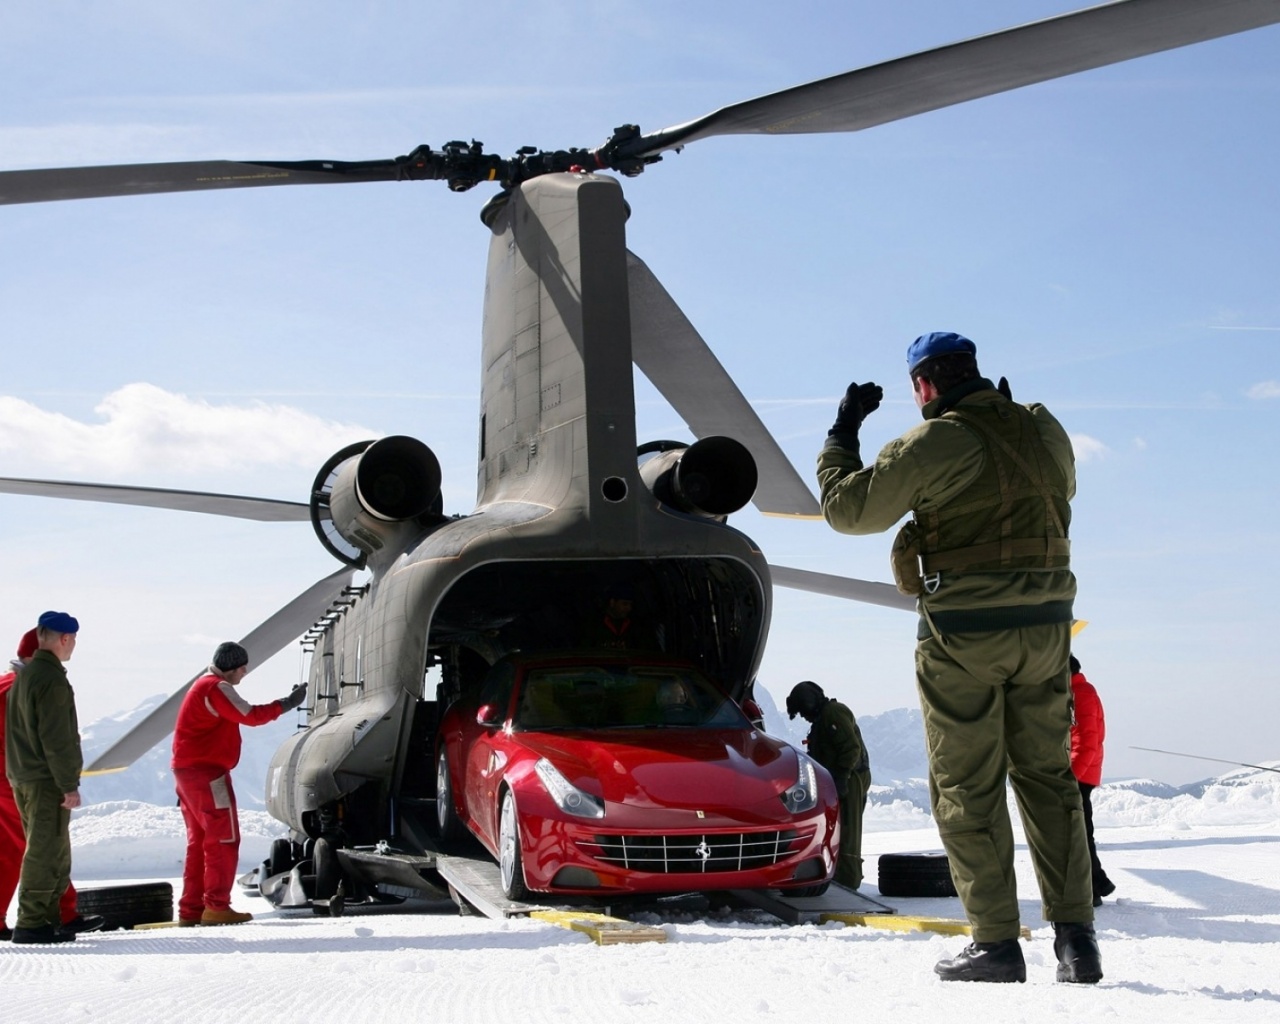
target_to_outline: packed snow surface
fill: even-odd
[[[931,967],[966,944],[965,937],[890,932],[837,924],[790,926],[757,912],[648,914],[640,919],[666,931],[666,943],[597,946],[585,935],[539,921],[461,916],[447,904],[424,911],[357,912],[337,919],[274,909],[256,896],[236,893],[235,906],[255,913],[254,922],[237,927],[124,931],[83,936],[73,944],[51,947],[0,945],[0,1022],[120,1022],[181,1020],[186,1024],[304,1020],[312,1024],[374,1020],[468,1022],[661,1021],[665,1024],[981,1020],[1043,1024],[1050,1021],[1271,1022],[1280,1014],[1280,773],[1241,771],[1200,786],[1200,794],[1150,795],[1156,783],[1104,785],[1095,795],[1101,856],[1118,889],[1096,915],[1106,978],[1096,987],[1055,983],[1051,931],[1043,922],[1025,845],[1019,844],[1017,865],[1027,943],[1028,981],[1024,986],[939,983]],[[85,808],[72,822],[76,877],[83,888],[118,880],[177,879],[185,841],[177,808],[119,800]],[[878,854],[940,849],[930,818],[914,805],[898,799],[869,808],[866,893],[874,896]],[[261,811],[242,811],[244,870],[261,861],[281,827]],[[904,914],[958,917],[957,899],[889,899]]]

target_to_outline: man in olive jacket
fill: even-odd
[[[853,534],[881,533],[914,512],[895,543],[895,573],[901,590],[918,595],[916,667],[929,759],[932,809],[975,940],[957,957],[939,962],[934,971],[945,980],[1024,982],[1012,831],[1006,804],[1006,778],[1013,784],[1041,892],[1043,918],[1054,923],[1058,981],[1093,983],[1103,976],[1096,942],[1082,804],[1066,753],[1070,723],[1069,645],[1076,581],[1070,569],[1068,531],[1075,478],[1072,444],[1060,423],[1041,405],[1015,404],[1003,379],[999,388],[978,373],[974,342],[950,331],[920,336],[907,350],[914,398],[926,421],[885,445],[872,465],[863,467],[857,435],[864,417],[878,408],[884,391],[876,384],[850,384],[817,464],[824,518],[837,531]]]
[[[790,719],[798,714],[812,725],[806,740],[807,753],[831,774],[839,797],[841,832],[835,882],[857,891],[863,881],[862,825],[871,777],[868,754],[853,712],[838,700],[827,697],[819,685],[811,681],[803,681],[795,685],[787,698],[786,706]]]
[[[5,751],[6,774],[20,812],[27,845],[22,862],[17,920],[10,940],[15,943],[52,943],[75,940],[75,932],[60,927],[60,900],[69,883],[71,874],[70,811],[80,806],[79,783],[83,762],[74,694],[63,665],[74,653],[79,626],[75,618],[64,612],[49,611],[40,615],[37,626],[38,650],[17,676],[8,697]]]

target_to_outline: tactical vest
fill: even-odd
[[[974,572],[1068,568],[1069,560],[1067,480],[1040,437],[1032,414],[1026,407],[1011,401],[990,405],[972,405],[943,412],[942,417],[957,421],[972,429],[983,442],[985,458],[981,474],[962,494],[937,509],[915,513],[920,549],[920,562],[927,591],[930,577],[951,572]]]

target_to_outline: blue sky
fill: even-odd
[[[1280,198],[1275,171],[1280,123],[1280,29],[1269,28],[986,99],[852,135],[704,139],[624,185],[632,210],[628,241],[680,303],[807,478],[846,382],[875,378],[887,400],[862,431],[870,451],[917,422],[902,361],[906,344],[924,330],[955,329],[975,339],[984,371],[1009,377],[1016,398],[1046,402],[1075,438],[1080,466],[1073,537],[1084,631],[1076,650],[1108,707],[1108,773],[1181,781],[1210,774],[1210,766],[1131,750],[1136,744],[1254,762],[1277,758],[1280,672],[1266,648],[1278,575],[1276,457],[1280,411]],[[8,207],[0,211],[0,475],[133,483],[303,499],[324,458],[351,440],[399,432],[421,437],[441,456],[447,511],[467,512],[474,502],[479,327],[486,235],[477,217],[486,189],[456,196],[436,182],[249,190]],[[0,9],[0,169],[195,159],[373,159],[474,137],[490,151],[596,145],[626,121],[654,131],[748,97],[1072,9],[1070,0],[919,0],[720,5],[676,3],[492,3],[477,7],[399,3],[52,3]],[[8,583],[0,624],[15,640],[43,608],[66,608],[84,623],[72,675],[85,721],[184,683],[221,639],[241,635],[334,565],[305,526],[247,524],[182,514],[0,496],[0,558]],[[761,681],[778,697],[797,679],[814,678],[863,714],[914,704],[912,616],[779,590]],[[889,537],[841,538],[820,523],[775,522],[746,512],[733,518],[777,563],[887,580]],[[286,691],[300,663],[291,649],[248,678],[247,696],[262,701]],[[640,438],[680,436],[680,419],[639,379]]]

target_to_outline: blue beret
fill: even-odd
[[[932,332],[919,337],[909,346],[907,354],[908,370],[912,371],[925,360],[938,356],[963,352],[976,356],[976,345],[966,337],[953,332]]]
[[[68,633],[73,634],[78,633],[79,625],[77,619],[65,612],[57,611],[46,611],[39,616],[38,627],[60,633]]]

